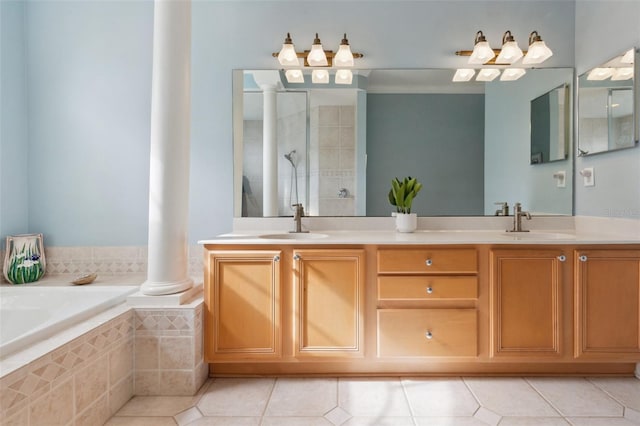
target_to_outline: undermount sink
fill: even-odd
[[[328,234],[314,233],[283,233],[279,234],[268,234],[260,235],[259,238],[266,239],[273,239],[294,240],[302,240],[319,239],[328,237]]]
[[[499,235],[515,240],[541,239],[542,240],[571,240],[575,239],[575,235],[571,234],[556,232],[546,232],[533,231],[529,232],[505,232]]]

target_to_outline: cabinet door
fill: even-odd
[[[561,346],[562,314],[561,310],[562,278],[562,265],[566,259],[559,250],[504,250],[491,251],[491,312],[490,316],[491,328],[491,357],[535,357],[561,356]]]
[[[294,352],[297,357],[314,356],[333,356],[338,357],[363,356],[363,321],[365,270],[363,250],[340,249],[320,249],[316,250],[294,250],[294,305],[295,319]]]
[[[280,309],[280,251],[208,251],[205,276],[205,298],[207,313],[205,317],[205,351],[206,361],[212,362],[224,360],[240,361],[279,358],[281,354]]]
[[[576,307],[575,318],[575,357],[600,359],[640,361],[640,344],[639,339],[640,329],[640,251],[622,250],[590,250],[588,251],[576,251],[575,262],[576,280],[575,303]]]

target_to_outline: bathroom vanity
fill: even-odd
[[[366,374],[631,374],[640,358],[640,242],[621,241],[551,232],[535,232],[510,235],[500,231],[427,231],[404,235],[393,231],[329,232],[297,238],[286,234],[232,236],[203,241],[205,256],[205,360],[210,363],[210,375],[243,374]]]

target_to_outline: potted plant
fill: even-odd
[[[409,176],[400,181],[396,176],[391,182],[391,189],[388,195],[391,205],[396,206],[396,227],[399,232],[413,232],[417,227],[417,215],[411,212],[412,203],[414,199],[423,186],[417,179]]]

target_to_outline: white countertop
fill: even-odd
[[[276,244],[291,245],[373,244],[378,245],[415,245],[472,244],[640,244],[640,236],[635,234],[623,235],[615,235],[603,233],[579,232],[564,229],[560,230],[533,230],[529,232],[514,233],[501,230],[420,230],[410,233],[402,233],[394,231],[379,231],[365,230],[351,231],[319,230],[304,234],[289,233],[285,231],[271,231],[237,232],[199,241],[200,244],[235,245],[239,244],[272,245]]]

